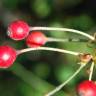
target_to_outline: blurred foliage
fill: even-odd
[[[32,4],[31,6],[32,8],[36,14],[37,16],[42,17],[40,18],[47,17],[49,14],[50,16],[51,8],[50,3],[48,4],[47,0],[35,0],[33,4],[33,0],[32,2],[31,0]]]
[[[77,29],[88,33],[93,35],[93,34],[96,30],[95,24],[96,20],[96,0],[0,0],[0,12],[1,10],[0,19],[0,35],[1,45],[6,44],[8,44],[12,46],[17,49],[22,49],[27,47],[25,43],[25,40],[21,41],[14,41],[9,38],[6,34],[8,24],[12,21],[19,19],[21,19],[27,22],[31,26],[42,26],[61,27],[65,27]],[[33,51],[35,52],[31,52],[25,53],[19,56],[18,57],[16,61],[11,68],[7,69],[0,69],[0,96],[42,96],[51,90],[56,86],[57,86],[69,78],[75,71],[79,66],[77,63],[78,63],[78,58],[67,54],[63,54],[55,52],[51,52],[47,51],[48,52],[38,51]],[[90,47],[89,47],[87,43],[81,42],[68,42],[64,43],[49,43],[44,46],[63,48],[74,51],[85,52],[90,53],[94,52],[95,45]],[[83,80],[88,79],[86,70],[90,67],[89,66],[83,70],[80,74],[67,84],[63,89],[63,90],[55,94],[54,96],[75,96],[76,92],[75,91],[76,86],[79,82]],[[51,31],[44,31],[44,33],[48,36],[58,38],[70,38],[68,37],[77,38],[83,38],[85,37],[79,35],[73,34],[67,32]],[[96,75],[93,75],[94,80],[96,79]]]

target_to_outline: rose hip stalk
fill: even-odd
[[[72,42],[70,41],[75,42],[87,42],[89,41],[85,39],[71,38],[63,38],[65,39],[61,38],[57,38],[47,37],[43,32],[39,31],[33,31],[27,36],[26,41],[26,45],[29,47],[38,47],[42,46],[48,42]]]
[[[13,64],[16,59],[16,57],[20,54],[24,53],[25,52],[39,50],[45,50],[54,51],[62,53],[66,53],[74,55],[76,55],[76,56],[80,54],[80,53],[70,51],[56,48],[44,47],[32,48],[28,48],[20,50],[16,50],[10,46],[6,45],[2,46],[0,46],[0,68],[8,68]]]

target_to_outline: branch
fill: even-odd
[[[81,53],[75,52],[62,49],[56,48],[44,47],[37,47],[35,48],[28,48],[20,50],[17,51],[17,53],[18,55],[29,51],[41,50],[54,51],[62,53],[65,53],[77,56],[81,54],[83,53]]]
[[[56,31],[66,31],[79,34],[84,36],[88,38],[89,38],[89,39],[94,41],[96,39],[94,37],[88,34],[78,30],[66,28],[62,28],[50,27],[30,27],[30,31],[37,30],[43,30]]]
[[[57,87],[52,91],[45,95],[46,96],[51,96],[57,92],[62,88],[71,80],[77,75],[86,64],[82,64],[72,76],[63,83]]]
[[[90,69],[89,80],[90,81],[91,81],[93,72],[94,66],[94,62],[92,62]]]
[[[89,41],[85,39],[81,39],[77,38],[79,39],[75,38],[63,38],[65,39],[55,38],[47,37],[47,42],[87,42]]]

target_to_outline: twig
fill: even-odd
[[[51,96],[57,92],[62,88],[71,80],[77,75],[86,64],[82,64],[72,76],[63,83],[57,87],[52,91],[45,95],[46,96]]]
[[[38,47],[34,48],[28,48],[20,50],[17,51],[18,54],[21,54],[25,52],[38,50],[43,50],[54,51],[62,53],[65,53],[78,56],[79,54],[83,54],[82,53],[70,51],[62,49],[56,48],[44,47]]]
[[[90,81],[91,81],[93,72],[94,66],[94,62],[92,62],[90,69],[89,80]]]
[[[88,34],[78,30],[66,28],[62,28],[50,27],[30,27],[30,31],[37,30],[46,30],[53,31],[51,30],[56,31],[66,31],[74,33],[80,34],[84,36],[89,38],[89,39],[94,41],[96,39],[94,37]]]
[[[88,40],[84,39],[71,38],[63,38],[65,39],[56,38],[46,37],[48,38],[47,41],[48,42],[88,42]]]

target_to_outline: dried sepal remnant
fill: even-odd
[[[92,55],[90,54],[79,54],[80,65],[81,64],[87,64],[91,59],[92,61]]]

